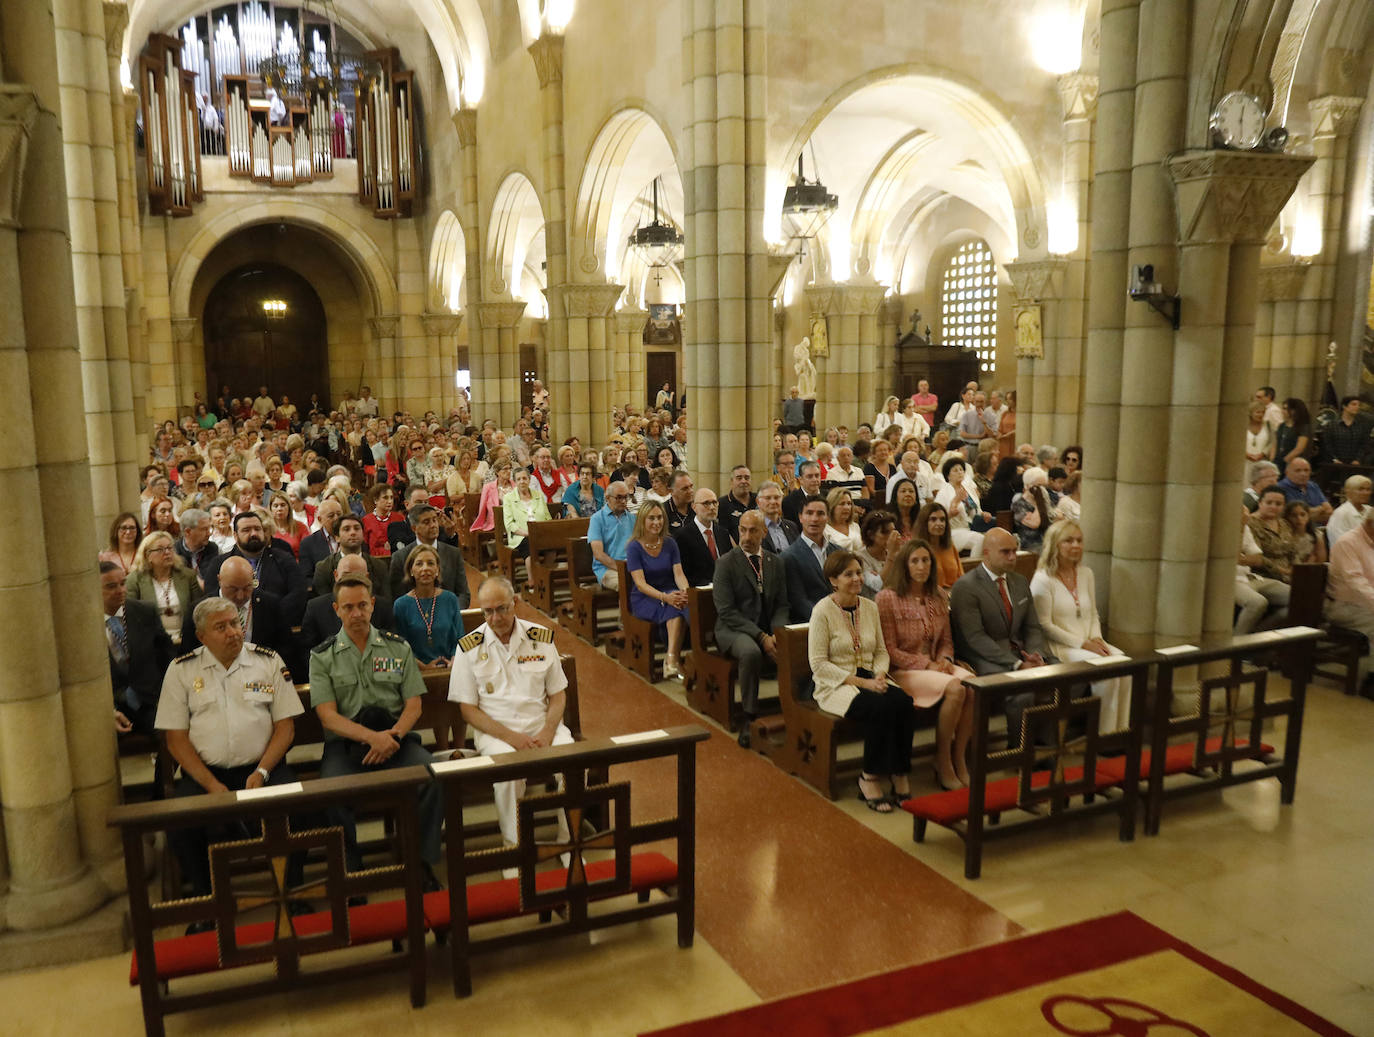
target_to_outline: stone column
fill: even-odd
[[[1293,391],[1289,393],[1315,404],[1324,388],[1327,344],[1334,337],[1338,342],[1338,369],[1346,369],[1349,350],[1360,348],[1332,334],[1337,265],[1346,239],[1345,205],[1350,141],[1359,122],[1363,100],[1359,97],[1327,95],[1308,102],[1312,125],[1312,149],[1315,159],[1310,176],[1309,202],[1316,210],[1322,225],[1321,251],[1314,257],[1299,300],[1295,334]]]
[[[431,362],[434,408],[440,417],[441,423],[446,424],[449,410],[456,404],[456,337],[463,321],[463,313],[423,313],[420,319],[428,340],[428,350]]]
[[[373,316],[368,323],[372,336],[373,346],[371,352],[377,363],[376,397],[381,401],[381,407],[388,412],[398,409],[400,390],[397,367],[397,348],[396,339],[400,326],[399,314]]]
[[[474,399],[481,399],[481,418],[495,418],[501,428],[508,428],[519,415],[520,387],[517,330],[527,304],[522,301],[480,303],[477,308],[482,334],[482,349],[471,353]]]
[[[647,311],[627,306],[614,314],[617,337],[617,349],[614,366],[615,382],[613,405],[622,406],[633,402],[644,394],[646,373],[643,334],[648,315]],[[603,438],[598,434],[597,441]]]
[[[826,427],[845,424],[853,428],[861,421],[868,420],[879,410],[877,359],[878,349],[877,312],[886,295],[885,286],[832,285],[806,288],[806,295],[813,312],[825,315],[829,345],[829,357],[812,357],[818,369],[818,398],[815,421],[818,433]]]
[[[476,109],[466,108],[453,112],[452,119],[458,138],[461,181],[459,216],[464,232],[466,262],[464,275],[465,307],[470,374],[482,347],[482,333],[478,304],[483,300],[484,284],[482,273],[482,237],[478,205],[479,190],[477,133],[478,117]],[[471,409],[476,425],[482,424],[476,418],[481,402],[475,397],[475,376],[471,388]]]
[[[1296,259],[1291,262],[1261,267],[1259,277],[1259,305],[1257,310],[1252,383],[1257,387],[1264,384],[1274,386],[1280,400],[1294,395],[1294,359],[1293,338],[1296,320],[1296,303],[1307,275],[1309,260]]]
[[[565,285],[568,280],[564,136],[563,36],[546,32],[528,48],[539,78],[542,121],[541,149],[546,252],[546,277],[548,308],[545,355],[548,361],[546,379],[551,399],[549,422],[559,442],[573,433],[566,431],[573,411],[584,406],[584,393],[572,375],[570,362],[568,316],[564,306],[564,293],[554,290]],[[515,391],[516,411],[518,415],[519,386],[517,369]]]
[[[1083,73],[1072,73],[1059,78],[1064,130],[1064,187],[1076,207],[1078,231],[1076,249],[1066,257],[1057,301],[1052,307],[1055,347],[1053,365],[1046,368],[1047,380],[1033,416],[1047,418],[1045,425],[1034,422],[1036,443],[1052,443],[1062,447],[1080,440],[1080,415],[1082,411],[1087,317],[1087,261],[1092,212],[1092,180],[1094,133],[1099,77]],[[1018,399],[1018,408],[1025,410]]]
[[[766,434],[776,407],[766,344],[771,338],[768,252],[762,236],[766,170],[766,62],[765,5],[757,0],[720,0],[716,3],[683,3],[683,71],[688,101],[684,161],[687,305],[684,348],[684,374],[691,412],[693,468],[698,485],[725,486],[731,466],[743,460],[762,471],[771,441]]]
[[[568,393],[558,439],[576,436],[585,444],[599,442],[609,429],[612,398],[613,331],[608,331],[608,321],[625,287],[615,284],[567,284],[548,291],[551,314],[556,303],[566,319],[566,356],[568,383]]]
[[[93,563],[95,545],[85,424],[72,422],[73,388],[81,384],[59,93],[51,10],[38,3],[36,17],[0,19],[0,309],[0,370],[9,389],[10,436],[0,466],[0,489],[10,501],[30,501],[38,522],[4,524],[0,547],[8,563],[0,580],[0,606],[10,628],[0,645],[0,666],[12,678],[0,684],[0,787],[8,881],[0,928],[35,930],[66,924],[91,912],[108,898],[108,890],[89,864],[105,864],[119,844],[105,829],[105,816],[116,795],[108,671],[103,651]]]
[[[1058,374],[1064,352],[1081,349],[1081,342],[1067,347],[1058,332],[1064,311],[1075,305],[1072,300],[1060,301],[1068,261],[1059,258],[1008,263],[1004,266],[1012,284],[1015,300],[1013,309],[1016,328],[1018,439],[1036,444],[1051,443],[1062,446],[1073,440],[1056,440],[1052,434],[1056,423]],[[1038,309],[1040,340],[1019,328],[1028,314],[1032,319]]]
[[[143,341],[139,299],[141,282],[140,231],[134,174],[136,157],[133,144],[136,101],[132,91],[126,95],[120,77],[120,59],[123,34],[128,24],[128,5],[108,0],[102,4],[105,26],[105,40],[112,133],[115,185],[119,225],[120,260],[124,289],[121,304],[125,330],[124,345],[128,363],[128,385],[116,384],[123,375],[119,372],[118,339],[113,340],[111,394],[116,406],[128,399],[132,439],[132,467],[136,489],[138,468],[144,460],[147,445],[144,441],[149,423],[147,400],[147,356]],[[123,447],[117,445],[116,456],[120,458]],[[126,495],[132,489],[121,486]],[[116,409],[116,424],[121,420]]]
[[[171,323],[175,377],[175,390],[174,409],[178,412],[189,406],[193,395],[204,375],[196,373],[196,358],[203,350],[203,345],[199,340],[199,318],[183,316],[172,318]]]
[[[1139,7],[1136,0],[1103,0],[1100,19],[1100,78],[1097,108],[1097,139],[1093,157],[1093,218],[1090,228],[1091,262],[1089,272],[1088,342],[1085,357],[1082,438],[1086,476],[1082,492],[1087,562],[1094,569],[1099,603],[1105,625],[1111,616],[1109,608],[1118,453],[1117,424],[1122,381],[1122,362],[1128,265],[1132,136],[1130,130],[1135,118],[1136,51],[1139,27]]]
[[[1236,505],[1243,487],[1243,463],[1236,444],[1241,443],[1250,391],[1260,249],[1273,223],[1312,160],[1306,157],[1223,151],[1193,151],[1176,155],[1167,164],[1175,186],[1181,251],[1180,280],[1185,287],[1183,317],[1173,358],[1168,434],[1169,472],[1163,487],[1163,535],[1153,607],[1155,638],[1166,645],[1196,641],[1199,637],[1226,636],[1233,624],[1235,566],[1241,536]],[[1205,537],[1199,520],[1209,523]]]

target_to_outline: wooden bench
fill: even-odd
[[[529,537],[530,553],[525,565],[529,580],[528,599],[532,605],[551,617],[555,615],[559,598],[566,595],[569,584],[568,551],[570,539],[586,536],[590,520],[584,518],[546,520],[529,524]]]
[[[293,793],[287,785],[271,794],[222,793],[113,807],[107,823],[121,830],[134,946],[129,983],[139,987],[147,1035],[161,1037],[167,1014],[234,1002],[249,997],[323,983],[361,979],[385,970],[409,970],[411,1005],[421,1007],[426,997],[425,942],[416,792],[432,778],[426,767],[413,767],[304,783]],[[234,824],[250,829],[261,823],[259,836],[211,845],[212,895],[150,902],[145,837],[179,828]],[[288,825],[289,816],[316,815],[343,803],[383,813],[393,822],[395,861],[354,873],[346,869],[342,830],[336,827],[295,832]],[[274,877],[273,860],[310,850],[324,853],[326,866],[300,889],[284,889]],[[404,946],[405,952],[301,972],[301,958],[378,942]],[[171,980],[261,963],[274,965],[270,976],[254,969],[239,981],[188,993],[171,993]],[[328,909],[292,917],[286,912],[288,897],[327,901]],[[156,939],[157,929],[183,926],[193,922],[213,922],[213,931]],[[401,890],[400,898],[349,908],[348,898]],[[271,908],[266,919],[251,917],[253,910]]]
[[[1324,614],[1328,563],[1300,563],[1293,565],[1290,582],[1290,600],[1286,617],[1290,624],[1316,628],[1322,632],[1313,649],[1311,676],[1327,678],[1338,683],[1346,695],[1356,695],[1359,691],[1359,660],[1370,648],[1364,635],[1356,631],[1330,623]],[[1292,669],[1285,663],[1285,672],[1292,676]]]
[[[688,588],[688,626],[692,650],[684,656],[683,674],[686,697],[689,706],[733,732],[740,720],[740,713],[735,700],[738,666],[734,659],[721,653],[716,646],[714,632],[717,616],[711,585]]]
[[[783,726],[781,743],[765,751],[778,766],[796,775],[831,799],[836,798],[836,789],[839,778],[838,748],[841,743],[860,740],[862,729],[857,723],[825,712],[816,706],[809,693],[811,679],[808,643],[809,624],[790,624],[774,628],[778,659],[778,688]],[[756,732],[767,738],[772,733],[760,729],[764,725],[756,725]]]
[[[464,494],[463,499],[464,503],[463,520],[459,535],[460,548],[466,563],[480,570],[485,570],[487,561],[486,554],[486,546],[494,539],[494,530],[473,530],[470,525],[475,518],[480,507],[480,493],[476,494]]]
[[[615,563],[619,583],[618,595],[620,631],[611,638],[608,650],[621,666],[640,676],[649,683],[656,683],[659,671],[655,633],[655,625],[634,615],[630,607],[629,592],[631,581],[625,561],[617,559]]]
[[[965,877],[979,877],[985,842],[1099,813],[1112,812],[1119,814],[1119,839],[1130,842],[1134,837],[1142,731],[1146,714],[1148,661],[1120,656],[1103,664],[1067,663],[972,678],[964,682],[974,696],[973,738],[969,754],[969,787],[913,797],[900,805],[913,816],[913,839],[923,843],[929,821],[951,829],[965,842]],[[1098,732],[1099,702],[1095,697],[1073,697],[1075,689],[1092,680],[1127,677],[1132,683],[1129,725],[1124,729],[1103,734]],[[1037,703],[1025,710],[1019,744],[1015,748],[994,747],[992,721],[1003,714],[1008,697],[1025,693],[1035,694]],[[1036,745],[1031,729],[1054,732],[1050,745]],[[1015,809],[1026,815],[1013,823],[999,824],[1000,815]],[[1115,785],[1123,785],[1122,795],[1097,801],[1098,794]],[[1103,753],[1119,754],[1124,762],[1119,769],[1108,768]],[[1066,737],[1072,727],[1082,728],[1082,735]]]
[[[695,745],[709,736],[703,728],[693,725],[661,731],[435,765],[432,770],[445,789],[447,848],[447,888],[424,897],[425,924],[449,944],[455,996],[467,997],[472,991],[470,960],[474,954],[537,942],[668,914],[676,915],[678,946],[691,947],[694,935],[695,877]],[[489,789],[493,782],[524,778],[532,789],[562,775],[563,788],[551,793],[525,796],[518,804],[519,843],[514,847],[482,848],[471,840],[463,806],[473,788]],[[676,816],[638,823],[631,822],[631,783],[588,780],[587,773],[605,773],[613,766],[669,757],[676,760]],[[565,811],[569,832],[567,843],[535,843],[535,813],[552,810]],[[481,923],[531,914],[548,923],[557,912],[559,922],[479,936],[472,930]],[[633,893],[638,904],[590,911],[592,903]],[[472,882],[473,876],[501,868],[518,868],[516,878]],[[676,859],[636,848],[666,841],[673,843]],[[565,853],[569,859],[550,870],[538,871],[540,863],[557,861]],[[610,858],[588,861],[588,851],[608,851]],[[604,820],[590,826],[583,820],[596,814]],[[667,894],[655,903],[649,899],[655,889]]]
[[[589,644],[596,645],[604,635],[615,629],[613,623],[601,623],[601,612],[618,608],[619,597],[617,592],[602,587],[596,579],[593,564],[593,557],[588,539],[584,536],[571,539],[568,545],[569,592],[570,601],[557,609],[559,623]]]
[[[1024,551],[1018,551],[1014,571],[1023,576],[1029,581],[1034,575],[1038,563],[1039,553]],[[976,559],[964,557],[960,559],[965,574],[983,564],[983,558]]]
[[[1289,805],[1294,799],[1307,682],[1320,629],[1300,626],[1224,639],[1223,643],[1182,652],[1156,653],[1155,695],[1149,746],[1142,754],[1138,773],[1146,784],[1144,833],[1158,834],[1165,800],[1273,777],[1281,783],[1280,802]],[[1183,716],[1171,716],[1173,692],[1180,668],[1202,666],[1214,671],[1199,678],[1198,710]],[[1268,670],[1245,667],[1246,658],[1275,649],[1291,660],[1288,697],[1278,698],[1271,694]],[[1287,721],[1282,755],[1262,740],[1265,723],[1281,716]],[[1197,780],[1165,784],[1165,777],[1187,773]],[[1121,774],[1122,760],[1106,760],[1109,773]]]
[[[522,592],[525,581],[522,577],[518,578],[516,574],[517,566],[523,571],[524,562],[507,543],[504,521],[504,505],[497,505],[493,510],[495,523],[493,545],[495,560],[488,567],[488,573],[502,576],[508,580],[518,593]]]

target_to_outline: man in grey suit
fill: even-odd
[[[758,685],[764,656],[776,661],[776,645],[772,629],[788,622],[789,610],[785,564],[776,554],[762,550],[767,522],[759,511],[746,511],[738,519],[739,546],[722,555],[715,564],[712,593],[717,615],[715,638],[720,650],[736,659],[744,719],[738,739],[740,747],[751,748],[750,728],[758,710]]]
[[[838,548],[826,540],[823,533],[828,515],[828,509],[824,498],[814,495],[803,500],[799,511],[802,534],[781,554],[785,567],[791,622],[808,622],[815,603],[831,592],[832,588],[823,571],[824,558]]]
[[[1058,662],[1048,649],[1047,643],[1039,624],[1026,578],[1015,571],[1018,543],[1013,534],[996,527],[984,535],[982,564],[967,572],[951,589],[950,608],[956,655],[981,675],[1026,669]],[[1009,697],[1006,702],[1009,742],[1018,742],[1024,709],[1032,704],[1033,692]]]
[[[337,549],[317,562],[311,575],[311,584],[317,596],[326,595],[332,603],[332,593],[336,571],[342,558],[349,556],[360,556],[364,561],[367,574],[372,581],[375,593],[383,597],[389,597],[390,577],[387,560],[383,558],[373,557],[365,553],[365,537],[362,519],[350,514],[337,521],[334,528],[337,539]],[[338,507],[337,502],[327,501],[325,503]]]
[[[466,577],[465,564],[459,549],[438,539],[441,525],[438,511],[428,503],[413,505],[406,515],[417,539],[392,555],[390,571],[390,585],[393,601],[406,592],[405,560],[415,544],[424,544],[433,548],[439,556],[441,586],[455,594],[459,600],[460,608],[466,609],[471,601]]]

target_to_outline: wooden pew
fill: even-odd
[[[1144,832],[1148,835],[1158,834],[1165,800],[1266,778],[1276,778],[1281,786],[1280,803],[1291,804],[1294,798],[1308,675],[1312,672],[1312,656],[1322,632],[1315,627],[1299,626],[1230,638],[1214,646],[1156,655],[1155,695],[1149,746],[1141,754],[1138,777],[1147,783]],[[1170,715],[1173,692],[1179,669],[1202,665],[1215,672],[1200,677],[1198,710],[1183,716]],[[1288,697],[1276,697],[1269,686],[1267,669],[1246,668],[1245,658],[1273,650],[1291,659]],[[1265,723],[1279,717],[1285,718],[1285,739],[1282,754],[1262,740]],[[1122,760],[1104,760],[1104,767],[1128,781]],[[1165,784],[1166,776],[1188,773],[1198,780]]]
[[[528,601],[551,618],[555,615],[560,591],[567,591],[569,581],[568,560],[568,547],[570,539],[586,536],[590,521],[585,518],[561,518],[548,521],[532,522],[529,527],[530,554],[525,566],[529,577]]]
[[[471,530],[471,523],[476,516],[480,505],[480,494],[465,494],[463,498],[464,502],[464,514],[463,525],[459,535],[460,547],[464,558],[467,563],[480,570],[485,570],[487,561],[486,547],[494,538],[494,530]]]
[[[524,579],[516,577],[517,566],[521,569],[523,574],[524,562],[507,543],[504,522],[504,505],[498,505],[493,509],[495,523],[493,545],[496,560],[489,566],[488,571],[506,578],[519,593],[523,591]]]
[[[1037,552],[1018,551],[1014,571],[1023,576],[1029,581],[1034,576],[1039,556]],[[960,560],[965,574],[983,564],[981,559],[975,559],[965,557]]]
[[[570,539],[568,546],[568,574],[570,601],[558,609],[559,623],[585,641],[594,645],[614,627],[599,621],[600,611],[618,608],[618,593],[603,588],[596,580],[592,564],[594,559],[586,536]]]
[[[1370,648],[1364,635],[1357,631],[1331,624],[1325,617],[1324,610],[1328,565],[1324,563],[1298,563],[1292,568],[1287,619],[1290,624],[1315,628],[1323,632],[1314,647],[1311,674],[1336,681],[1347,696],[1359,693],[1359,659]],[[1291,674],[1291,668],[1285,665],[1285,672]]]
[[[329,982],[348,982],[393,969],[409,971],[411,1005],[421,1007],[426,997],[425,939],[416,791],[432,779],[427,768],[414,767],[302,783],[299,790],[252,796],[231,792],[112,807],[107,822],[122,834],[134,951],[129,982],[139,987],[147,1035],[161,1037],[167,1014],[239,1001],[243,998]],[[212,896],[150,902],[145,837],[184,827],[242,825],[250,829],[261,822],[261,835],[211,846]],[[395,860],[354,873],[346,869],[342,829],[335,827],[292,832],[287,819],[322,814],[330,807],[344,804],[384,814],[393,823]],[[276,890],[272,861],[303,850],[323,853],[328,863],[315,882],[289,895],[327,901],[327,910],[286,918],[286,893],[249,894],[243,882],[230,883],[230,869],[258,875],[260,889]],[[404,945],[404,954],[375,956],[301,974],[301,958],[376,942]],[[208,972],[232,973],[237,982],[222,982],[209,989],[171,993],[172,982]],[[192,935],[155,939],[156,930],[209,920],[215,929]],[[400,898],[349,908],[348,899],[399,889]],[[259,969],[237,973],[238,966],[272,962],[270,975]]]
[[[831,799],[835,798],[839,778],[837,749],[841,743],[859,740],[861,729],[855,722],[822,711],[810,697],[810,672],[808,642],[809,624],[791,624],[774,628],[778,657],[778,692],[784,726],[783,742],[770,756],[778,766],[796,775]]]
[[[450,946],[454,996],[466,997],[472,992],[470,962],[473,955],[668,914],[676,915],[678,946],[691,947],[694,936],[695,878],[695,745],[709,736],[702,727],[691,725],[661,731],[650,737],[610,738],[434,766],[433,771],[445,790],[447,846],[447,889],[425,895],[425,924]],[[495,850],[472,843],[463,805],[478,790],[486,796],[493,782],[524,778],[533,789],[562,775],[564,787],[552,793],[525,797],[519,805],[520,844]],[[609,785],[587,775],[605,773],[613,766],[669,757],[676,761],[676,816],[638,824],[631,821],[631,785],[626,780]],[[568,843],[534,843],[535,812],[565,809],[572,829]],[[476,927],[485,922],[535,915],[545,924],[558,912],[558,922],[521,928],[504,927],[490,937],[477,936]],[[593,902],[633,893],[639,903],[590,911]],[[473,882],[473,876],[510,866],[518,869],[518,878]],[[640,846],[666,841],[674,845],[676,860]],[[570,864],[540,871],[538,865],[568,853]],[[605,817],[592,834],[578,821],[592,814]],[[587,860],[588,850],[613,851],[609,858]],[[661,900],[649,900],[655,889],[666,894]]]
[[[650,684],[660,680],[654,624],[636,617],[631,610],[629,600],[629,589],[631,581],[625,561],[619,559],[615,563],[619,581],[618,598],[620,614],[620,632],[612,637],[610,650],[621,666],[637,674]]]
[[[1073,818],[1107,812],[1119,814],[1119,839],[1127,842],[1134,838],[1142,734],[1146,712],[1149,661],[1121,656],[1103,664],[1071,663],[972,678],[964,682],[974,696],[973,740],[969,751],[969,787],[912,797],[900,805],[913,816],[913,839],[923,843],[928,822],[951,828],[965,843],[965,877],[979,877],[984,843],[1030,829],[1057,825]],[[1129,724],[1124,729],[1103,734],[1098,733],[1099,699],[1073,696],[1076,689],[1093,680],[1126,676],[1132,683]],[[1003,715],[1008,697],[1024,693],[1036,694],[1036,705],[1027,709],[1016,748],[995,747],[992,722]],[[1053,731],[1051,745],[1035,745],[1034,731]],[[1015,810],[1026,813],[1013,822],[997,824],[1002,813]],[[1119,796],[1097,800],[1098,794],[1115,785],[1123,786]],[[1119,760],[1102,760],[1103,753],[1121,754]],[[1084,733],[1070,739],[1067,733],[1076,726]]]
[[[711,586],[688,588],[688,626],[692,650],[684,656],[683,673],[687,702],[692,708],[716,721],[732,732],[741,720],[735,696],[738,667],[734,659],[721,653],[716,646],[714,632],[717,617]]]

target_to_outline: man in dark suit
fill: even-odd
[[[258,588],[279,598],[284,619],[288,626],[300,621],[307,597],[306,583],[295,558],[289,550],[269,545],[261,519],[252,512],[242,512],[234,517],[233,524],[236,546],[231,552],[209,561],[204,575],[206,596],[220,595],[219,572],[229,558],[242,558],[251,566]]]
[[[828,510],[824,497],[812,496],[805,501],[801,510],[801,535],[780,555],[785,564],[791,622],[807,622],[816,603],[833,589],[823,573],[824,558],[838,549],[826,540],[823,532],[828,516]]]
[[[276,594],[254,586],[252,566],[245,558],[229,556],[219,570],[219,593],[238,608],[245,641],[276,651],[296,680],[302,680],[307,669],[306,656],[302,652],[289,622],[285,619],[280,599]]]
[[[737,465],[732,471],[730,488],[728,493],[720,499],[718,522],[730,535],[738,543],[738,520],[742,514],[757,507],[757,499],[751,491],[751,471],[747,465]]]
[[[318,562],[312,575],[312,585],[317,595],[328,595],[332,593],[337,567],[345,557],[357,556],[364,559],[364,569],[373,583],[374,595],[390,600],[390,567],[387,559],[369,556],[365,552],[365,538],[362,520],[351,514],[339,519],[337,526],[337,550]]]
[[[800,525],[800,511],[808,498],[819,495],[822,481],[822,473],[819,463],[812,461],[807,461],[802,464],[799,474],[800,487],[787,494],[782,503],[782,509],[784,516]]]
[[[772,629],[789,621],[788,582],[785,563],[775,554],[762,550],[767,523],[757,510],[742,513],[739,520],[739,546],[723,555],[716,564],[713,578],[712,595],[717,613],[715,636],[719,650],[737,659],[744,721],[737,741],[742,748],[750,748],[752,722],[758,711],[758,685],[764,657],[776,662],[776,645]]]
[[[681,564],[690,586],[705,586],[712,582],[717,560],[734,546],[733,540],[716,520],[718,502],[715,493],[708,488],[697,489],[692,506],[694,516],[683,523],[674,536],[679,549]]]
[[[300,643],[304,651],[308,652],[339,632],[342,623],[333,607],[332,583],[331,591],[312,598],[307,604],[301,628]],[[370,576],[368,563],[377,560],[360,555],[346,555],[340,558],[330,580],[350,574]],[[389,598],[373,596],[372,625],[381,630],[395,632],[394,612]]]
[[[100,580],[109,666],[113,690],[116,727],[123,733],[152,734],[158,701],[164,675],[174,653],[172,642],[163,627],[156,608],[149,603],[127,599],[124,570],[116,562],[100,562]]]
[[[758,509],[765,519],[766,529],[763,544],[763,549],[773,553],[781,553],[800,536],[800,527],[794,522],[784,517],[782,510],[783,492],[776,483],[767,482],[761,488],[757,496]]]
[[[203,566],[220,554],[218,546],[210,540],[211,526],[209,512],[196,508],[187,508],[179,517],[182,535],[174,544],[174,550],[194,573],[200,574]]]
[[[1015,536],[996,527],[984,535],[982,564],[970,570],[955,583],[950,598],[951,623],[956,654],[980,675],[1013,671],[1059,662],[1050,651],[1039,624],[1027,579],[1015,571],[1017,547]],[[1033,692],[1008,697],[1006,705],[1009,739],[1019,742],[1024,709],[1033,703]]]
[[[298,550],[299,566],[310,593],[324,593],[314,586],[314,575],[318,563],[338,551],[338,525],[343,514],[342,506],[334,498],[326,498],[318,507],[316,515],[320,528],[302,539]]]
[[[667,522],[665,536],[674,536],[682,526],[691,520],[695,488],[691,475],[683,470],[675,470],[670,480],[670,495],[664,506]]]
[[[443,588],[451,591],[458,597],[460,608],[467,608],[471,600],[466,577],[465,564],[459,549],[440,540],[441,521],[438,511],[431,504],[423,503],[410,508],[407,518],[417,537],[415,543],[422,543],[435,549],[440,561],[440,582]],[[406,592],[405,581],[405,561],[414,545],[410,544],[392,556],[389,577],[392,600]]]

